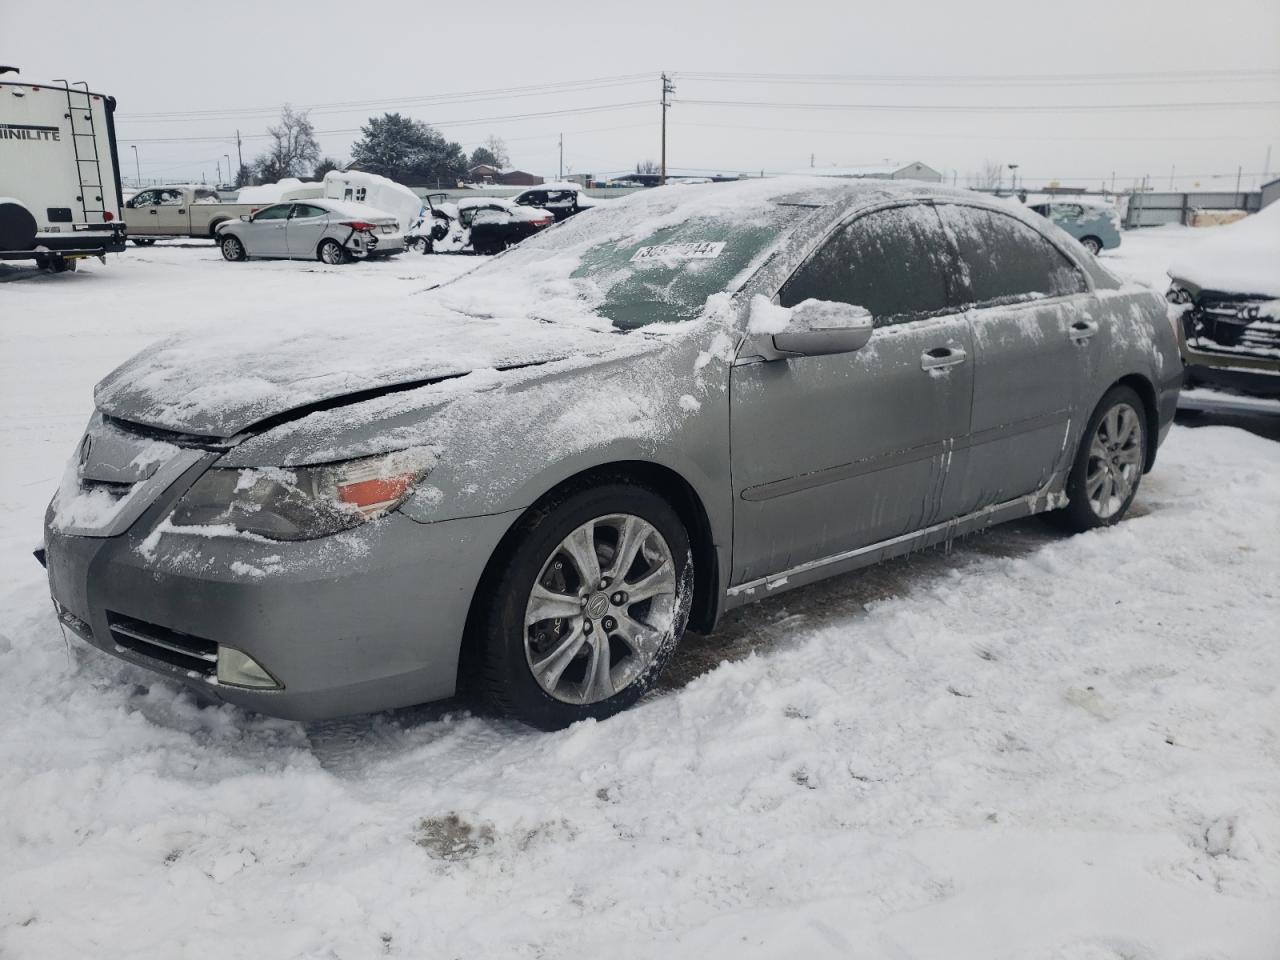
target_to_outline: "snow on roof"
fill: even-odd
[[[1202,241],[1173,261],[1168,271],[1170,276],[1189,282],[1202,289],[1280,297],[1280,203],[1271,205],[1231,225],[1199,228],[1208,232]]]
[[[272,183],[244,187],[239,190],[236,203],[271,204],[293,199],[304,199],[320,197],[323,193],[323,184],[316,182],[306,182],[291,177]]]

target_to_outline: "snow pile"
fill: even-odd
[[[1236,293],[1280,297],[1280,204],[1272,204],[1257,213],[1230,225],[1203,229],[1213,232],[1192,253],[1175,258],[1169,267],[1169,276],[1194,284],[1197,288]]]

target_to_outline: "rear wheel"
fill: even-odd
[[[432,252],[432,242],[425,237],[418,236],[414,238],[412,242],[412,249],[418,253],[424,255]]]
[[[1092,255],[1097,256],[1101,251],[1103,246],[1099,238],[1092,236],[1086,236],[1079,241]]]
[[[661,497],[647,489],[619,482],[575,492],[532,512],[524,521],[504,566],[481,586],[479,601],[487,605],[481,622],[479,683],[488,700],[501,711],[542,729],[558,729],[585,718],[603,719],[633,704],[652,684],[673,653],[686,626],[694,579],[688,536],[677,514]]]
[[[237,236],[224,236],[220,242],[220,247],[222,254],[227,261],[244,261],[247,257],[246,251],[242,242]]]
[[[156,240],[153,238],[148,238],[132,237],[130,239],[132,243],[138,246],[150,246],[155,244]]]
[[[335,240],[330,238],[321,241],[317,249],[317,256],[320,261],[329,265],[339,265],[347,261],[346,250]]]
[[[1136,392],[1127,386],[1115,386],[1105,395],[1088,422],[1066,484],[1067,506],[1051,514],[1050,518],[1066,529],[1077,532],[1115,524],[1127,513],[1137,493],[1146,460],[1145,406]]]

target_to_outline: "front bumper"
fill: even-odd
[[[177,494],[170,493],[157,502],[125,533],[112,537],[71,536],[45,526],[45,559],[52,594],[60,620],[98,649],[193,687],[210,696],[269,715],[296,720],[319,719],[388,709],[448,697],[454,692],[462,637],[473,593],[486,564],[515,515],[507,514],[423,524],[396,512],[352,530],[319,540],[292,543],[166,532],[148,541],[147,534],[166,517]],[[281,684],[281,690],[254,689],[219,683],[206,655],[222,644],[250,655]]]

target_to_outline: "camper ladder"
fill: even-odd
[[[87,83],[80,81],[76,86],[84,85],[83,91],[73,89],[67,81],[62,80],[67,98],[67,111],[64,116],[68,119],[77,167],[77,178],[81,192],[77,199],[81,204],[83,221],[88,223],[90,214],[97,214],[101,222],[105,210],[99,147],[90,94]]]

